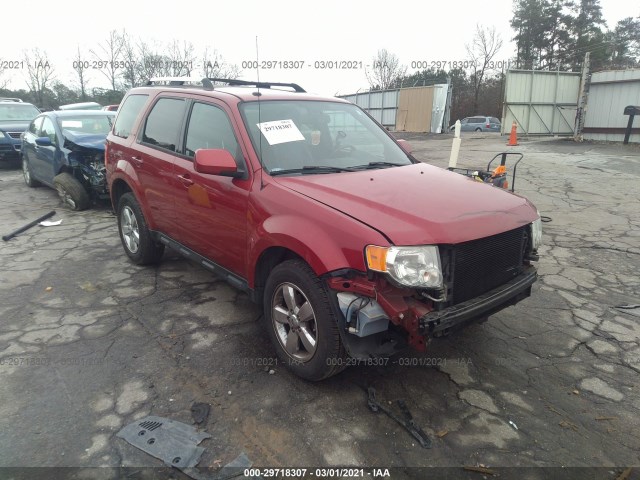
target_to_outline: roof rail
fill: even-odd
[[[165,84],[171,86],[182,86],[186,83],[195,83],[202,84],[203,87],[208,90],[212,90],[214,87],[213,83],[225,83],[230,86],[254,86],[260,88],[283,87],[291,88],[296,92],[303,93],[306,91],[301,87],[294,83],[259,82],[249,81],[234,79],[212,78],[184,77],[155,77],[148,80],[146,84],[148,86],[156,84]]]
[[[0,101],[15,102],[19,103],[23,103],[23,100],[19,98],[5,97],[0,97]]]
[[[204,80],[208,80],[214,82],[226,83],[231,86],[255,86],[259,88],[284,87],[288,87],[294,89],[294,91],[301,93],[307,92],[300,86],[298,84],[292,83],[265,82],[259,81],[250,81],[234,79],[211,78],[203,79]]]
[[[207,89],[212,89],[213,87],[212,83],[208,79],[204,79],[200,77],[153,77],[148,80],[146,84],[147,86],[151,86],[157,83],[167,84],[171,86],[181,86],[187,83],[196,83],[201,84]]]

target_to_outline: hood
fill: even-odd
[[[85,149],[90,149],[104,151],[107,134],[92,134],[72,132],[68,130],[63,130],[63,135],[65,138],[64,147],[73,151]]]
[[[17,121],[13,120],[11,121],[0,121],[0,131],[11,132],[22,132],[26,130],[30,125],[31,121]]]
[[[529,223],[537,218],[537,212],[534,206],[524,198],[493,186],[481,183],[459,174],[426,164],[415,164],[409,166],[351,172],[284,177],[272,177],[276,183],[329,206],[366,224],[380,232],[396,245],[454,244],[492,235],[513,229]]]

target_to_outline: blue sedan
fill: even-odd
[[[58,192],[64,205],[74,210],[84,210],[90,206],[92,200],[109,198],[105,176],[104,153],[106,135],[111,129],[116,113],[107,111],[53,111],[41,114],[34,119],[22,136],[21,156],[24,181],[30,188],[42,184],[55,188]]]

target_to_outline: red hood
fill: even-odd
[[[396,245],[453,244],[484,237],[510,230],[531,222],[537,218],[536,209],[528,200],[495,187],[472,180],[459,174],[426,164],[417,164],[409,166],[352,172],[273,178],[277,183],[344,213],[380,231]]]

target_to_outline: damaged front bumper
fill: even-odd
[[[483,319],[530,296],[533,283],[537,280],[537,273],[534,266],[525,266],[519,275],[508,282],[467,301],[437,309],[434,302],[419,297],[413,289],[403,289],[392,285],[383,278],[372,279],[361,276],[346,277],[341,275],[327,279],[329,288],[337,292],[347,292],[372,299],[370,303],[379,304],[391,323],[407,333],[406,342],[418,351],[425,351],[428,338],[444,336],[455,328],[477,319]],[[346,328],[342,328],[343,337],[348,348],[354,345],[355,336],[350,334]],[[341,321],[346,321],[345,327],[347,327],[349,319],[342,317]],[[370,346],[376,342],[367,341]]]
[[[437,336],[446,334],[453,328],[471,320],[488,316],[516,303],[530,296],[533,283],[537,280],[537,273],[534,267],[529,268],[509,282],[471,300],[451,306],[439,311],[432,311],[419,318],[419,328],[426,334]]]

